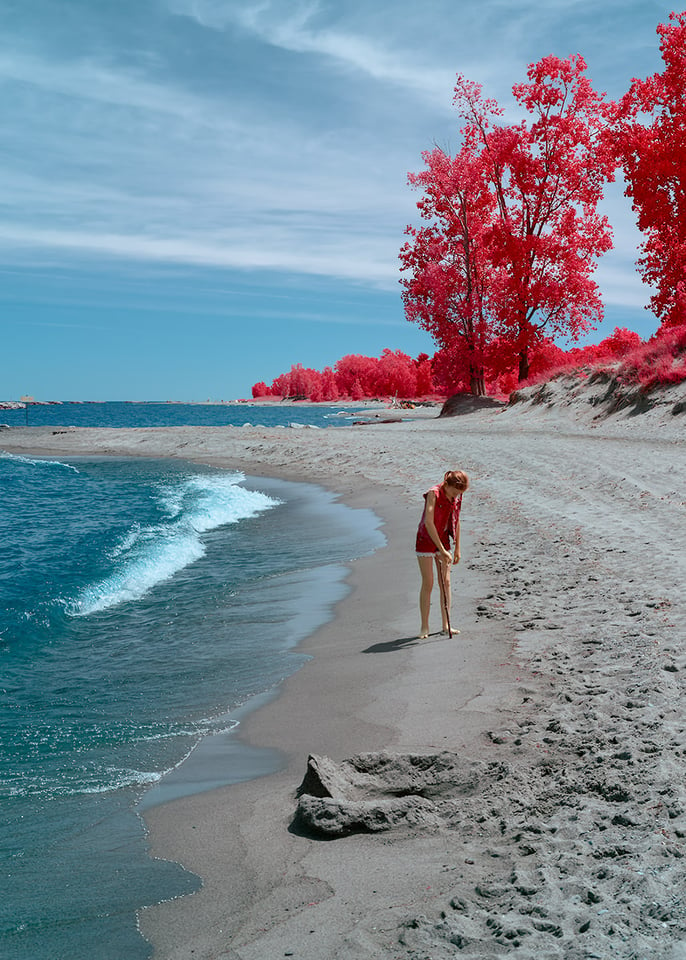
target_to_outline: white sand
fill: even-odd
[[[174,801],[146,812],[156,855],[178,859],[205,880],[200,893],[144,911],[140,923],[159,960],[226,958],[260,960],[289,956],[312,960],[480,958],[513,954],[525,958],[686,958],[686,751],[684,701],[686,681],[684,415],[672,415],[674,390],[660,408],[638,416],[621,413],[603,421],[582,396],[557,398],[556,406],[522,404],[506,411],[323,431],[229,428],[52,431],[48,428],[14,429],[0,434],[0,447],[14,452],[174,456],[323,484],[354,504],[374,508],[386,521],[387,548],[353,564],[350,595],[337,608],[337,617],[303,646],[314,658],[283,685],[282,695],[243,721],[240,735],[250,744],[281,749],[288,760],[283,771],[246,783]],[[429,755],[448,750],[473,780],[469,791],[446,787],[439,820],[325,841],[292,828],[297,792],[310,753],[337,760],[378,751]],[[463,467],[473,480],[463,512],[463,561],[455,572],[455,621],[461,636],[416,642],[418,574],[412,548],[423,493],[449,467]]]

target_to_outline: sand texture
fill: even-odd
[[[669,390],[649,409],[615,403],[592,386],[572,396],[557,385],[559,395],[527,393],[508,409],[469,407],[465,414],[339,429],[196,428],[112,430],[11,429],[0,434],[0,447],[12,452],[172,456],[324,484],[353,504],[372,508],[385,519],[386,548],[351,565],[350,593],[337,607],[336,617],[302,646],[313,658],[283,684],[281,695],[243,720],[240,735],[248,744],[281,750],[284,769],[260,779],[164,804],[146,812],[155,855],[179,860],[205,880],[200,893],[143,911],[140,926],[154,944],[157,960],[270,960],[290,955],[305,960],[433,960],[499,957],[626,960],[686,958],[686,623],[683,600],[686,577],[685,421],[683,388]],[[437,633],[417,641],[419,576],[412,545],[423,494],[450,466],[465,469],[473,480],[463,507],[463,561],[454,571],[454,639]],[[434,601],[432,631],[441,625]]]

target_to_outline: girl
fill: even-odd
[[[447,471],[442,483],[433,487],[424,495],[425,505],[416,536],[416,551],[422,579],[419,600],[421,623],[419,638],[426,638],[429,634],[429,615],[434,576],[433,571],[434,561],[438,572],[442,606],[443,632],[460,633],[449,628],[449,615],[451,599],[450,588],[450,562],[457,564],[460,559],[460,512],[463,494],[469,486],[469,479],[462,470]],[[449,553],[451,538],[454,544],[453,554]]]

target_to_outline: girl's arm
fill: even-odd
[[[455,537],[453,559],[453,563],[457,564],[460,560],[461,555],[460,544],[460,520],[459,517],[456,524],[455,533]]]
[[[451,561],[451,556],[441,541],[435,524],[434,515],[436,496],[433,491],[429,491],[426,499],[426,503],[424,515],[424,523],[427,531],[432,541],[438,549],[442,556],[443,560]]]

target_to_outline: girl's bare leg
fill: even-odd
[[[421,575],[421,585],[419,597],[419,602],[421,622],[419,638],[426,638],[429,634],[429,619],[431,596],[434,581],[433,566],[433,557],[417,557]]]

